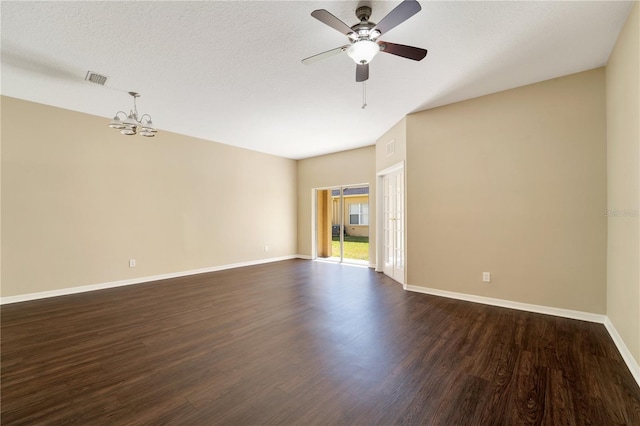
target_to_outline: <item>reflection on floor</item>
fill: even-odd
[[[351,265],[364,266],[368,267],[369,266],[369,262],[365,260],[351,259],[345,258],[342,263]],[[319,261],[324,261],[329,262],[340,263],[340,257],[336,257],[335,256],[331,257],[321,258],[319,257],[316,259]]]

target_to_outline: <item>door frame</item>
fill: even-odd
[[[406,182],[406,178],[405,161],[401,161],[376,173],[376,234],[377,238],[376,251],[376,272],[383,272],[384,262],[384,246],[383,201],[384,197],[383,178],[388,175],[399,171],[403,171],[403,222],[404,235],[403,242],[404,264],[404,275],[400,282],[406,291],[407,263],[407,235]]]

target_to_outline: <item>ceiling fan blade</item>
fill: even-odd
[[[414,0],[405,0],[390,12],[378,23],[374,29],[380,31],[381,34],[384,34],[390,30],[408,19],[421,10],[420,4]]]
[[[302,64],[309,65],[315,63],[322,60],[340,53],[345,51],[349,46],[342,46],[337,48],[317,54],[302,60]]]
[[[404,45],[381,41],[377,43],[380,45],[380,51],[391,54],[418,61],[422,60],[427,54],[427,50],[425,49]]]
[[[349,26],[326,10],[324,9],[319,9],[313,11],[310,15],[327,25],[346,35],[354,32]]]
[[[369,79],[369,65],[368,63],[366,64],[357,64],[356,73],[356,82],[363,82]]]

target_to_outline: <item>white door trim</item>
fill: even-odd
[[[377,240],[375,258],[376,256],[376,272],[383,272],[384,263],[384,259],[383,210],[383,203],[384,195],[383,180],[384,176],[403,170],[406,174],[405,165],[405,161],[401,161],[376,173],[376,238]],[[405,237],[404,240],[404,276],[401,280],[402,285],[406,290],[406,259],[407,255],[406,250],[406,185],[403,185],[404,191],[403,201],[404,205],[404,218],[403,216]]]
[[[400,161],[400,162],[395,164],[376,173],[376,176],[381,177],[388,174],[395,172],[399,170],[404,169],[404,161]]]

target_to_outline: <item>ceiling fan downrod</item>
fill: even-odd
[[[371,17],[372,9],[368,6],[361,6],[356,9],[356,15],[358,19],[362,22],[368,22],[370,15]]]

